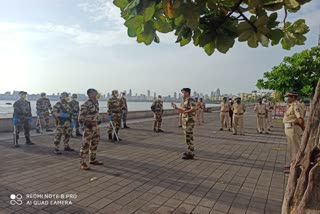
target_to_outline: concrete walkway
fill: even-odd
[[[65,152],[60,156],[53,155],[53,135],[40,135],[31,137],[36,146],[27,146],[23,145],[19,148],[12,148],[12,141],[9,133],[0,135],[0,214],[19,213],[39,213],[43,214],[52,213],[89,213],[114,214],[118,213],[131,214],[161,213],[165,214],[174,213],[214,214],[227,213],[239,214],[246,213],[280,213],[284,190],[287,177],[283,173],[283,167],[286,161],[286,143],[281,124],[274,123],[274,127],[271,135],[261,135],[256,133],[255,123],[256,119],[252,112],[247,113],[245,117],[246,136],[235,136],[229,131],[219,131],[219,121],[218,112],[206,113],[206,124],[195,127],[195,139],[196,153],[195,160],[182,160],[181,155],[185,150],[184,138],[181,130],[177,126],[177,117],[166,118],[163,122],[164,133],[154,133],[151,129],[152,123],[150,119],[134,121],[130,123],[131,129],[121,130],[120,135],[123,140],[119,143],[112,143],[107,141],[106,127],[101,128],[102,137],[98,149],[98,159],[104,162],[104,166],[92,166],[92,170],[87,172],[79,169],[79,152],[69,153]],[[70,143],[72,147],[78,150],[81,144],[81,138],[73,138]],[[17,206],[21,194],[23,203]],[[11,194],[16,195],[10,199]]]

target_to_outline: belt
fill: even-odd
[[[243,113],[233,113],[236,115],[243,115]]]
[[[284,123],[285,128],[290,128],[296,125],[296,124],[292,122],[293,123]]]

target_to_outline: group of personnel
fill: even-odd
[[[99,113],[99,101],[100,95],[97,90],[92,88],[87,90],[88,100],[80,106],[76,94],[72,94],[72,100],[70,101],[69,94],[65,92],[61,93],[60,100],[52,107],[50,102],[45,93],[41,93],[41,97],[37,102],[37,117],[36,130],[41,133],[43,125],[47,132],[52,132],[49,128],[49,118],[50,112],[55,119],[56,131],[54,141],[55,148],[54,153],[58,155],[61,154],[59,146],[62,140],[64,144],[64,151],[75,151],[69,145],[69,141],[75,128],[76,136],[83,136],[83,141],[80,151],[80,169],[85,170],[90,170],[89,165],[102,165],[104,164],[96,159],[97,146],[100,140],[100,131],[99,127],[101,120]],[[183,100],[179,107],[174,103],[170,104],[179,114],[179,127],[183,127],[187,149],[182,156],[183,159],[193,159],[195,154],[193,130],[197,121],[199,125],[204,121],[203,113],[205,110],[205,104],[202,99],[194,99],[190,97],[191,92],[191,88],[183,88],[181,92],[183,96]],[[286,95],[288,106],[287,110],[284,115],[283,121],[288,142],[288,148],[291,162],[299,149],[301,138],[304,128],[304,124],[305,108],[297,101],[298,93],[289,91]],[[246,111],[246,106],[241,102],[241,98],[237,97],[234,101],[230,98],[224,97],[223,101],[220,105],[220,130],[223,131],[226,127],[230,132],[233,127],[233,135],[244,135],[244,114]],[[108,131],[108,139],[111,141],[122,141],[119,137],[119,131],[121,127],[121,121],[123,121],[123,128],[129,128],[126,123],[128,111],[127,101],[125,97],[125,91],[119,98],[119,92],[114,90],[111,97],[108,101],[108,117],[110,124]],[[14,104],[13,122],[14,128],[14,145],[18,148],[19,133],[23,127],[27,145],[33,145],[30,139],[30,125],[32,121],[31,105],[27,99],[27,93],[21,90],[19,99]],[[274,106],[267,98],[263,98],[258,100],[254,108],[257,118],[257,132],[269,134],[272,126],[272,113]],[[154,114],[153,132],[164,132],[161,128],[162,118],[164,112],[163,103],[160,95],[152,104],[151,109]],[[285,166],[285,170],[289,170],[291,166]]]

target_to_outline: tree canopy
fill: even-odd
[[[310,97],[314,93],[317,83],[320,78],[320,47],[314,47],[314,48],[297,53],[290,57],[285,57],[279,65],[272,68],[272,71],[266,72],[264,74],[264,79],[259,79],[256,86],[260,89],[268,89],[277,91],[283,95],[286,91],[290,90],[294,90],[299,92],[300,96],[306,97]]]
[[[240,42],[247,42],[248,46],[255,49],[259,44],[265,47],[272,45],[278,45],[280,42],[284,49],[289,49],[296,45],[303,45],[306,39],[305,34],[310,30],[303,19],[299,19],[292,23],[286,20],[289,13],[295,13],[306,3],[312,0],[114,0],[114,4],[121,9],[121,15],[125,20],[125,25],[128,29],[128,37],[136,37],[138,42],[148,45],[154,42],[159,43],[160,39],[157,33],[163,33],[174,32],[177,37],[176,42],[183,46],[188,44],[193,40],[194,45],[203,48],[208,55],[214,54],[215,49],[222,53],[226,53],[234,45],[236,38]],[[278,16],[282,12],[284,19],[279,20]]]

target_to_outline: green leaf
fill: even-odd
[[[272,40],[271,45],[275,45],[279,43],[281,39],[284,35],[283,31],[280,29],[274,29],[276,30],[271,30],[270,34],[268,35],[271,40]]]
[[[202,33],[199,37],[199,46],[202,47],[203,47],[209,43],[212,42],[214,37],[213,37],[212,33]]]
[[[205,51],[209,56],[213,54],[215,49],[215,42],[213,41],[209,43],[204,46],[204,49]]]
[[[256,33],[252,30],[250,29],[248,30],[243,32],[239,35],[238,40],[240,42],[246,41],[250,39],[248,38],[251,38],[253,34],[254,34]]]
[[[137,31],[137,28],[132,28],[128,27],[128,36],[131,37],[136,37],[137,36],[137,32],[136,34]]]
[[[181,15],[177,17],[174,19],[174,24],[177,26],[179,26],[183,24],[185,20],[183,16],[184,15]]]
[[[248,30],[252,30],[252,27],[249,23],[245,22],[241,22],[238,27],[238,30],[240,33]]]
[[[167,33],[171,31],[172,31],[172,26],[170,22],[155,20],[153,20],[155,29],[160,32],[163,33]]]
[[[268,47],[269,43],[269,38],[264,35],[265,34],[260,34],[260,43],[263,45],[261,46]]]
[[[124,10],[124,9],[128,4],[128,0],[114,0],[113,3],[114,5],[118,7],[122,10]]]
[[[297,20],[297,21],[293,23],[292,28],[294,29],[294,33],[303,34],[308,32],[309,30],[308,26],[305,24],[305,20],[301,19]]]
[[[137,36],[137,40],[140,44],[142,42],[146,44],[146,45],[150,45],[154,39],[155,37],[155,31],[153,27],[153,22],[149,21],[150,22],[146,22],[144,25],[143,31],[139,34]]]
[[[197,46],[199,45],[199,36],[201,35],[201,31],[199,30],[195,30],[194,32],[193,39],[194,45]]]
[[[284,0],[285,5],[289,8],[294,8],[299,7],[300,4],[295,0]]]
[[[250,38],[248,41],[248,43],[249,47],[254,48],[258,47],[258,45],[259,39],[260,39],[258,34],[256,33],[254,33]]]
[[[123,9],[125,10],[129,10],[134,8],[140,4],[140,0],[133,0]]]
[[[216,46],[218,51],[222,53],[226,53],[229,49],[233,47],[235,41],[234,38],[230,37],[221,34],[217,36],[216,41]]]
[[[131,29],[137,28],[143,24],[144,23],[144,19],[142,15],[136,15],[138,16],[134,16],[133,18],[127,20],[127,21],[123,24],[129,28],[133,28]]]
[[[160,39],[156,33],[155,35],[154,42],[159,43],[160,43]]]
[[[268,16],[266,15],[262,15],[264,16],[259,17],[257,20],[254,24],[256,27],[260,27],[267,24],[268,22]]]
[[[149,6],[145,8],[144,13],[143,12],[145,22],[146,22],[152,19],[154,15],[155,11],[155,3],[154,1],[150,1]]]

